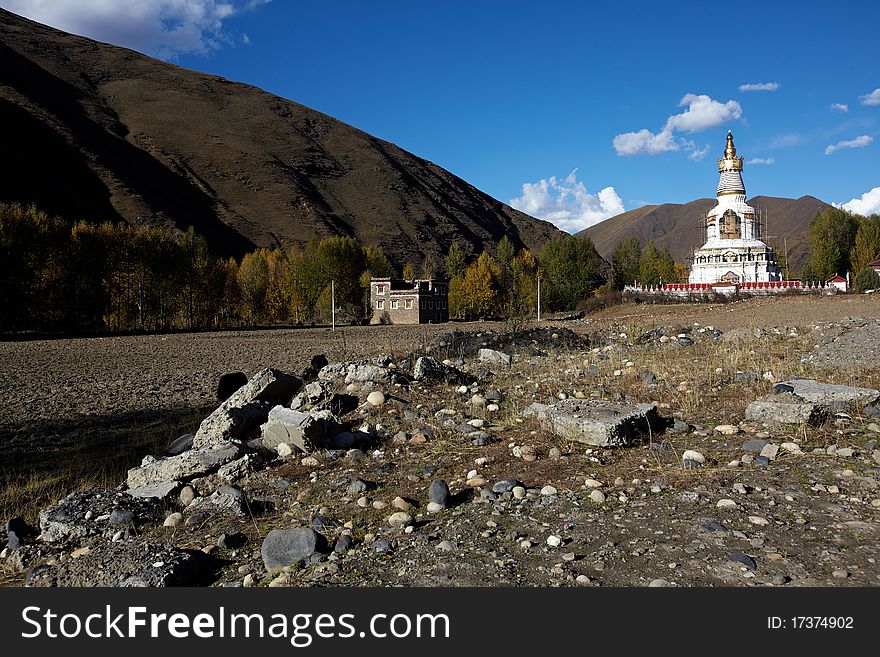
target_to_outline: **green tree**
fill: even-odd
[[[860,270],[853,279],[852,284],[853,291],[861,293],[870,290],[875,290],[880,289],[880,275],[875,270],[866,267]]]
[[[539,263],[542,274],[542,305],[549,310],[573,309],[577,302],[590,296],[593,290],[603,282],[601,271],[603,262],[590,238],[576,236],[565,237],[548,241],[543,247],[539,257]],[[548,285],[543,285],[546,280]]]
[[[630,285],[639,279],[640,273],[642,250],[639,240],[634,237],[628,237],[619,243],[615,248],[612,255],[613,285],[615,289],[622,289],[626,285]]]
[[[243,307],[249,323],[253,325],[263,320],[266,312],[266,294],[269,283],[269,269],[263,250],[257,250],[244,256],[239,266],[237,274],[238,285],[240,290]]]
[[[416,276],[416,272],[415,268],[413,264],[408,262],[404,266],[402,270],[402,278],[407,281],[415,280]]]
[[[467,267],[468,258],[466,252],[459,242],[455,241],[450,246],[445,261],[445,265],[446,273],[450,280],[457,278],[463,277]]]
[[[670,283],[677,282],[678,278],[674,261],[667,247],[658,248],[652,239],[647,244],[640,260],[639,274],[638,281],[644,285],[658,285],[662,283]]]
[[[819,280],[826,280],[838,274],[844,275],[851,270],[850,254],[853,249],[859,222],[854,216],[842,210],[831,207],[817,214],[811,222],[808,233],[809,259],[809,274]]]
[[[876,215],[871,216],[861,219],[850,255],[851,271],[861,272],[870,262],[880,260],[880,216]]]

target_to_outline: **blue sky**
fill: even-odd
[[[738,150],[748,163],[744,174],[749,194],[794,197],[809,194],[863,212],[880,212],[880,53],[876,44],[880,2],[640,2],[624,3],[477,1],[336,2],[304,3],[281,0],[0,0],[0,6],[67,30],[141,50],[183,66],[246,82],[329,114],[439,164],[497,198],[572,230],[645,203],[682,202],[713,195],[718,176],[714,162],[722,153],[727,129],[733,130]]]

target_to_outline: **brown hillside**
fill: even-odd
[[[715,199],[699,199],[686,204],[649,205],[618,215],[586,229],[578,234],[590,237],[603,257],[609,260],[614,249],[623,239],[634,235],[643,245],[653,239],[658,245],[666,246],[677,261],[687,263],[694,248],[703,240],[702,221],[706,214],[715,204]],[[800,271],[807,259],[806,236],[810,221],[818,213],[830,205],[809,195],[794,199],[758,196],[748,200],[749,204],[767,214],[767,240],[775,244],[780,251],[787,246],[792,273]]]
[[[418,261],[428,253],[443,254],[454,239],[469,243],[476,252],[507,235],[517,244],[534,248],[562,233],[552,225],[512,209],[436,165],[319,112],[250,86],[184,69],[120,48],[61,32],[0,10],[0,115],[6,167],[0,181],[0,201],[34,202],[51,213],[94,220],[119,219],[135,224],[197,227],[218,254],[239,255],[254,246],[290,246],[328,235],[351,235],[366,243],[382,245],[393,262]]]

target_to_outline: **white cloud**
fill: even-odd
[[[880,88],[877,88],[868,94],[859,97],[861,104],[873,106],[880,105]]]
[[[831,111],[837,111],[843,113],[848,112],[849,108],[847,104],[837,103],[832,103],[830,107]]]
[[[687,106],[687,110],[680,114],[669,116],[664,129],[669,130],[689,132],[698,132],[721,124],[725,122],[741,118],[742,114],[741,106],[737,101],[731,100],[726,103],[719,102],[706,95],[686,94],[679,103],[679,106]]]
[[[705,156],[709,147],[698,148],[692,141],[674,137],[674,132],[683,132],[692,133],[701,131],[742,117],[742,109],[739,103],[733,100],[722,103],[706,95],[699,95],[688,93],[679,101],[679,106],[687,106],[686,110],[678,114],[669,116],[663,128],[656,134],[644,128],[638,131],[618,134],[613,139],[613,146],[619,156],[652,155],[672,151],[682,150],[687,152],[690,159],[698,160]]]
[[[606,187],[596,194],[589,194],[583,182],[577,180],[576,168],[563,181],[559,181],[555,176],[532,183],[523,183],[521,196],[510,200],[509,204],[514,208],[533,216],[551,222],[561,229],[571,233],[579,231],[625,211],[622,201],[613,187]]]
[[[767,83],[755,83],[743,84],[738,87],[741,92],[762,91],[775,91],[779,89],[781,85],[776,82],[769,82]]]
[[[861,197],[852,199],[850,201],[840,204],[834,203],[836,207],[844,209],[854,213],[863,215],[880,214],[880,187],[876,187],[861,195]]]
[[[656,134],[652,133],[645,128],[637,132],[622,133],[613,137],[613,143],[618,155],[627,156],[641,154],[653,155],[665,152],[678,150],[679,146],[673,138],[671,131],[664,130]]]
[[[775,158],[771,157],[766,158],[762,158],[756,157],[751,159],[747,161],[747,164],[752,165],[773,165],[775,162]]]
[[[272,1],[270,0],[0,0],[1,7],[35,21],[72,33],[130,48],[166,59],[189,53],[208,54],[220,48],[222,44],[236,41],[224,29],[224,20]]]
[[[873,142],[873,138],[867,135],[862,135],[850,140],[846,140],[840,141],[835,144],[827,146],[824,152],[827,156],[839,150],[851,148],[859,148],[867,146]]]
[[[776,149],[794,146],[800,144],[803,140],[801,135],[794,133],[776,136],[770,143],[768,147],[770,149]]]

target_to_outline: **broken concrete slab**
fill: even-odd
[[[256,429],[266,418],[270,409],[277,404],[287,404],[302,386],[301,380],[294,376],[272,368],[266,368],[257,373],[250,381],[235,392],[202,422],[194,438],[193,446],[197,448],[232,440],[246,440],[249,432]]]
[[[820,425],[827,416],[827,409],[820,404],[804,402],[789,395],[779,395],[771,395],[765,398],[751,402],[746,409],[745,416],[747,420],[756,421],[765,424],[799,424]]]
[[[119,528],[111,526],[110,519],[114,512],[123,512],[133,525],[139,525],[157,520],[161,504],[155,497],[137,498],[118,490],[98,488],[87,491],[72,493],[55,504],[40,511],[39,516],[39,524],[42,540],[51,543],[70,541],[76,542],[86,538],[115,532]]]
[[[871,404],[880,399],[880,390],[874,389],[833,384],[823,383],[814,380],[796,379],[781,382],[774,385],[772,391],[775,394],[789,393],[803,401],[831,406],[837,404],[847,405],[852,404]]]
[[[340,421],[328,410],[313,411],[308,413],[295,410],[279,405],[275,407],[269,412],[267,420],[261,427],[261,445],[268,450],[275,451],[279,444],[286,443],[296,447],[301,451],[307,453],[324,446],[327,440],[338,433],[341,427]]]
[[[27,576],[26,587],[156,587],[197,585],[203,572],[197,555],[168,545],[151,543],[136,540],[103,543],[90,548],[81,555],[53,566],[37,566]]]
[[[511,356],[505,353],[492,349],[483,348],[479,350],[478,355],[479,361],[485,364],[506,367],[510,367],[511,363]]]
[[[573,400],[569,399],[551,405],[535,403],[523,410],[521,414],[526,417],[536,417],[545,428],[561,438],[600,447],[626,446],[647,435],[662,432],[663,424],[655,404],[633,404],[595,400]]]
[[[155,498],[159,500],[164,501],[170,498],[181,488],[182,484],[178,481],[167,481],[165,482],[158,482],[128,490],[127,493],[133,497],[140,498]]]
[[[242,446],[229,442],[193,449],[176,456],[159,458],[148,456],[144,458],[141,465],[128,471],[127,482],[129,489],[136,489],[156,483],[178,481],[187,481],[195,477],[212,473],[222,466],[239,457],[242,452]]]

